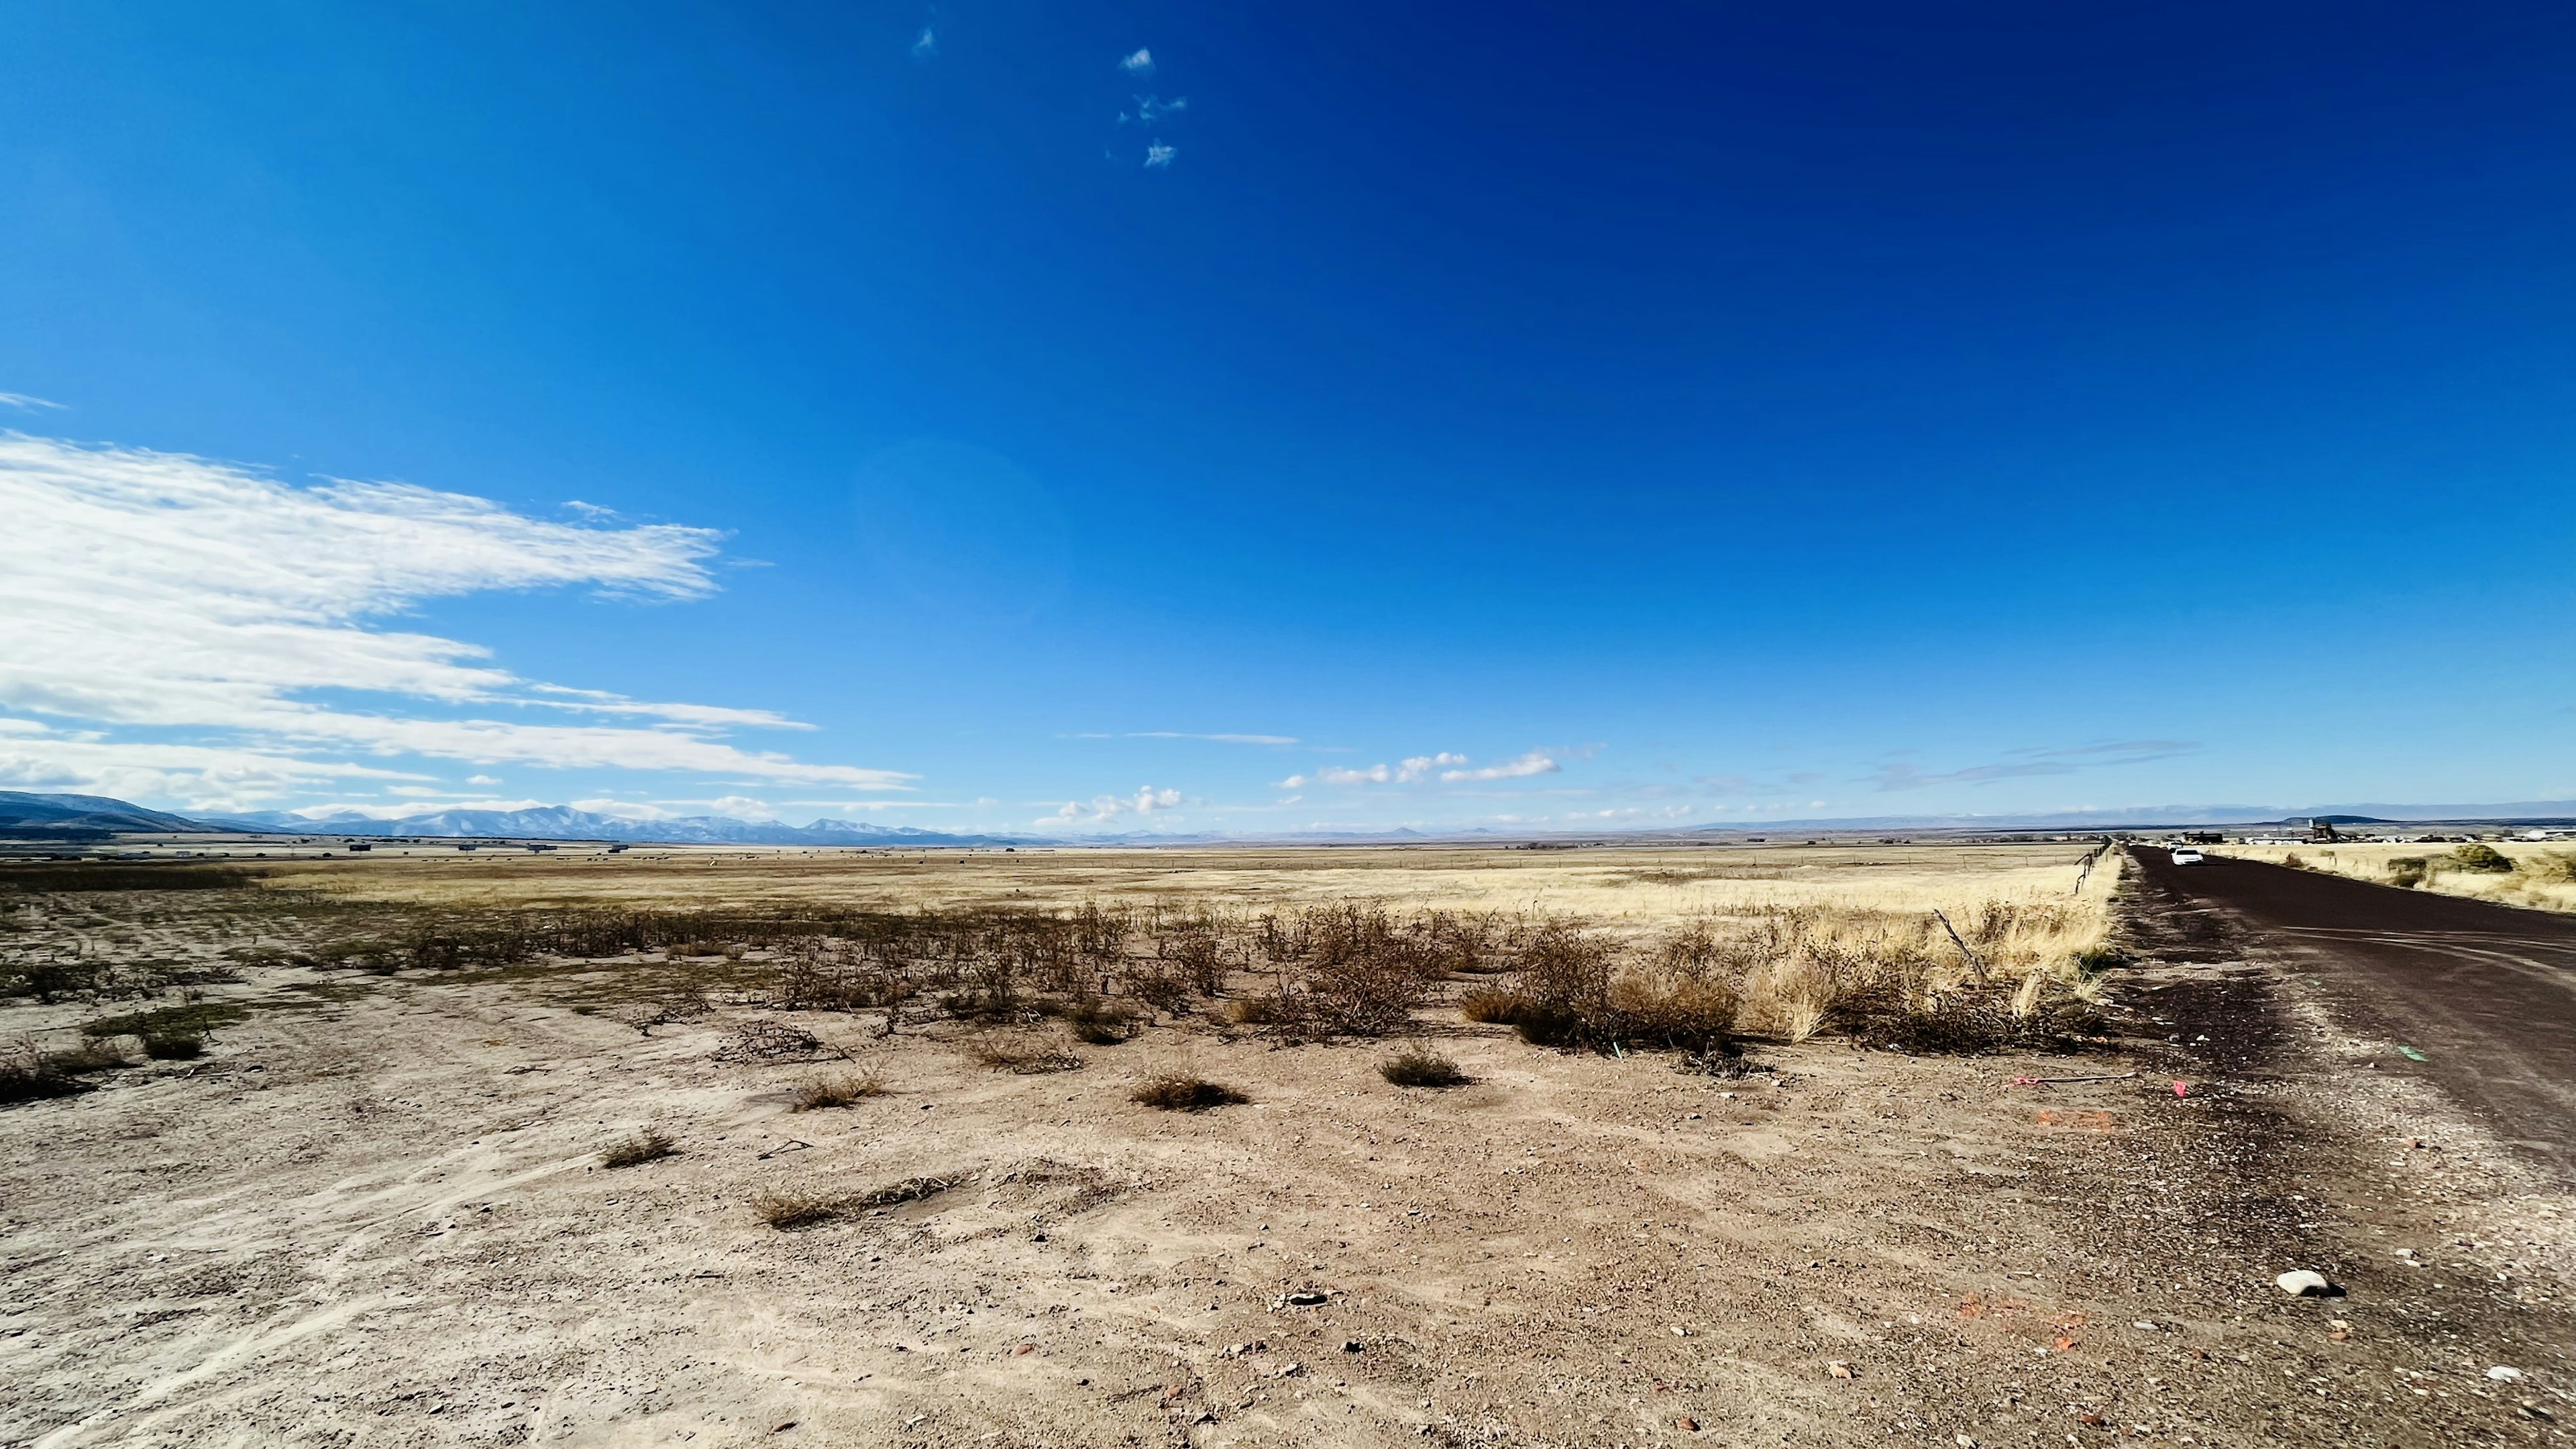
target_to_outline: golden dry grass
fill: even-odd
[[[2106,939],[2122,858],[2111,852],[2077,885],[2090,844],[1724,846],[1542,851],[1450,847],[927,852],[908,856],[853,852],[634,852],[619,856],[416,858],[280,868],[269,888],[317,891],[342,900],[467,908],[753,909],[827,905],[909,911],[991,907],[1063,911],[1094,902],[1239,923],[1265,913],[1365,903],[1396,913],[1442,912],[1515,921],[1569,920],[1618,949],[1614,997],[1647,1019],[1687,1006],[1707,1017],[1722,1003],[1740,1029],[1802,1041],[1861,995],[1912,1009],[1968,987],[2000,987],[2024,1016],[2051,994],[2087,990],[2082,961]]]
[[[2441,863],[2457,846],[2445,843],[2392,844],[2340,842],[2329,845],[2256,846],[2236,845],[2209,848],[2218,854],[2281,864],[2293,858],[2308,868],[2385,884],[2397,875],[2390,862],[2420,857],[2433,865],[2416,889],[2538,909],[2576,912],[2576,854],[2565,844],[2497,842],[2493,846],[2519,867],[2510,873],[2487,873],[2445,868]]]

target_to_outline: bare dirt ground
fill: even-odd
[[[2418,1082],[2366,1068],[2388,1045],[2350,1036],[2286,969],[2150,879],[2125,901],[2138,964],[2113,973],[2119,1038],[2087,1054],[1908,1058],[1835,1040],[1753,1044],[1745,1077],[1684,1075],[1671,1054],[1562,1055],[1434,1008],[1421,1030],[1475,1079],[1446,1092],[1394,1088],[1376,1074],[1388,1043],[1282,1046],[1194,1013],[1081,1055],[1079,1070],[1022,1077],[975,1064],[969,1023],[910,1025],[888,1040],[866,1016],[797,1019],[892,1087],[843,1110],[791,1111],[793,1087],[838,1062],[718,1061],[748,1007],[642,1033],[586,1006],[632,965],[364,976],[263,965],[209,994],[269,1008],[219,1032],[207,1057],[115,1072],[87,1095],[0,1108],[0,1444],[1665,1445],[2047,1444],[2129,1438],[2200,1444],[2552,1444],[2575,1407],[2569,1286],[2576,1202]],[[119,911],[141,920],[132,949],[174,950],[230,906],[112,894],[41,905],[104,942]],[[794,1232],[754,1217],[762,1192],[844,1197],[927,1178],[949,1187]],[[1182,1066],[1251,1098],[1198,1114],[1147,1111],[1128,1095],[1148,1073]],[[601,1148],[647,1125],[675,1138],[676,1156],[610,1170]],[[55,1030],[114,1008],[0,1006],[0,1032]],[[2326,1273],[2345,1296],[2291,1300],[2271,1280],[2293,1267]],[[2041,1087],[2016,1077],[2138,1076]]]

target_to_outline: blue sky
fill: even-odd
[[[0,506],[20,520],[1,575],[0,786],[90,790],[196,809],[528,802],[1065,831],[1672,823],[2200,803],[2576,798],[2569,545],[2576,542],[2576,14],[2562,6],[1714,7],[1044,6],[945,4],[594,7],[18,4],[0,22]]]

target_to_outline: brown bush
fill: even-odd
[[[1198,1112],[1221,1106],[1249,1102],[1249,1097],[1239,1091],[1189,1074],[1163,1073],[1148,1078],[1131,1093],[1131,1100],[1159,1110]]]
[[[1421,1045],[1408,1049],[1380,1064],[1379,1070],[1382,1077],[1392,1084],[1405,1087],[1446,1088],[1467,1084],[1470,1079],[1454,1060]]]
[[[600,1153],[602,1165],[612,1169],[634,1166],[676,1155],[676,1145],[673,1138],[659,1129],[646,1129],[611,1144]]]
[[[831,1077],[816,1077],[799,1084],[792,1097],[791,1110],[800,1112],[848,1107],[862,1100],[886,1095],[887,1089],[880,1074],[872,1073]]]

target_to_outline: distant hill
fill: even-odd
[[[195,820],[146,809],[114,798],[74,794],[46,794],[0,791],[0,832],[18,836],[79,834],[90,835],[106,832],[197,832],[209,828]]]

